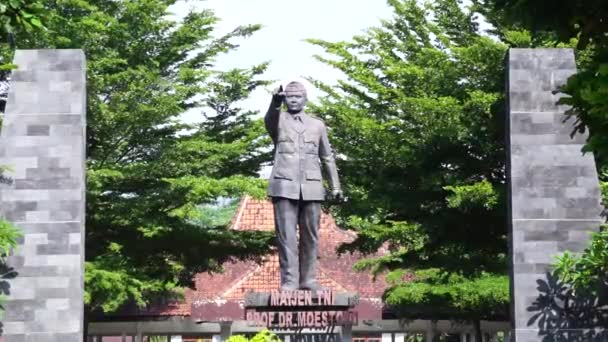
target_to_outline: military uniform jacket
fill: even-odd
[[[302,199],[308,201],[321,201],[325,199],[325,191],[322,180],[321,164],[323,164],[328,175],[330,185],[332,189],[341,189],[334,157],[327,135],[327,130],[324,122],[303,112],[295,116],[289,113],[281,112],[279,108],[270,107],[265,117],[265,125],[274,143],[274,163],[269,182],[268,195],[272,197],[280,197],[292,199]]]

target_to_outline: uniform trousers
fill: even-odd
[[[313,290],[319,288],[315,277],[318,245],[318,235],[321,211],[321,202],[289,199],[280,197],[273,197],[273,202],[276,233],[277,237],[281,278],[281,289],[286,290],[307,289]],[[299,245],[298,247],[297,227],[299,225]]]

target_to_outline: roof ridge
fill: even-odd
[[[358,235],[357,233],[351,230],[341,228],[336,222],[334,217],[328,212],[326,213],[331,221],[331,223],[328,228],[341,234],[355,239],[359,236]],[[382,254],[386,254],[389,252],[388,245],[389,244],[385,243],[380,246],[376,252],[377,253]]]
[[[241,285],[252,277],[266,262],[262,263],[264,264],[258,265],[252,269],[250,269],[247,273],[237,280],[227,288],[227,290],[220,293],[219,296],[223,298],[226,298],[228,294],[229,294],[236,289]]]
[[[328,212],[324,213],[326,214],[330,221],[329,228],[342,234],[351,237],[356,238],[357,234],[349,230],[343,229],[339,227],[335,220],[335,219],[332,214]]]
[[[233,217],[233,221],[230,228],[235,230],[239,230],[241,221],[243,214],[244,211],[249,201],[250,197],[251,196],[245,195],[241,200],[238,209],[237,214]]]
[[[323,267],[319,264],[317,262],[317,276],[321,274],[327,279],[329,280],[336,285],[338,286],[335,286],[345,291],[348,289],[332,277],[330,277],[328,273],[324,271],[323,272]],[[318,276],[317,279],[319,278]]]

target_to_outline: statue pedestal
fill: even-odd
[[[252,326],[263,327],[275,330],[301,331],[302,329],[329,330],[336,326],[350,326],[358,324],[358,313],[353,309],[359,302],[359,295],[352,293],[335,293],[331,291],[297,291],[258,292],[248,293],[245,298],[245,320]]]
[[[352,337],[352,326],[358,324],[358,312],[353,308],[359,304],[359,295],[354,293],[336,293],[327,290],[321,291],[309,291],[298,290],[294,291],[282,291],[257,293],[253,292],[246,295],[245,300],[245,320],[252,326],[268,328],[277,333],[288,334],[297,341],[300,335],[309,334],[336,335],[338,329],[341,334],[340,341],[350,341]]]

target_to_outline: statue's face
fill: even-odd
[[[285,95],[285,102],[289,112],[293,112],[296,113],[302,111],[306,103],[306,97],[304,93],[299,91],[290,91],[288,90]]]

